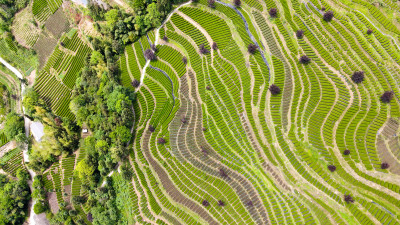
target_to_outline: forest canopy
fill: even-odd
[[[133,10],[133,13],[128,13],[123,10],[115,8],[106,10],[105,8],[94,1],[90,0],[88,7],[90,11],[89,15],[97,22],[99,31],[114,40],[123,42],[125,44],[130,43],[134,41],[151,29],[160,26],[166,16],[171,10],[173,4],[178,4],[184,2],[184,0],[172,0],[174,1],[164,0],[151,1],[141,0],[129,0],[128,2]]]

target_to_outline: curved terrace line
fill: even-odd
[[[157,45],[159,41],[159,30],[165,25],[167,21],[169,21],[172,15],[178,10],[182,7],[191,3],[193,2],[191,1],[185,3],[180,5],[172,11],[169,14],[162,24],[156,29],[155,40],[154,45]],[[140,86],[141,84],[142,86],[145,75],[146,69],[150,64],[150,60],[146,60],[146,63],[142,69],[142,72],[140,80]],[[143,52],[143,47],[142,50]]]
[[[235,10],[235,11],[242,19],[245,25],[245,28],[250,38],[254,43],[260,50],[261,55],[269,71],[270,71],[270,67],[268,62],[266,58],[265,57],[264,52],[260,47],[258,43],[252,33],[250,32],[248,24],[246,19],[240,11],[234,6],[230,4],[219,1],[221,0],[216,0],[216,2],[223,5]],[[263,49],[265,49],[264,45],[263,47],[262,45]],[[270,80],[270,75],[269,77],[269,82]]]

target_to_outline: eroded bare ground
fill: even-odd
[[[62,33],[66,32],[69,26],[68,20],[67,19],[61,6],[53,15],[51,15],[45,23],[45,26],[46,28],[51,34],[54,38],[58,39],[61,37]]]
[[[189,73],[181,77],[180,98],[182,105],[169,127],[170,132],[170,143],[173,154],[180,160],[188,162],[197,168],[215,177],[222,179],[232,187],[239,196],[243,205],[247,205],[248,201],[253,201],[254,206],[247,206],[247,210],[258,223],[266,223],[268,220],[267,214],[257,193],[251,183],[247,181],[244,176],[224,165],[221,161],[222,159],[207,142],[203,133],[203,120],[201,106],[196,91],[196,87],[195,76],[191,70]],[[228,174],[227,178],[221,177],[220,171],[221,167]],[[186,118],[187,123],[182,124],[181,118]]]
[[[218,224],[218,222],[202,207],[197,203],[183,195],[177,188],[171,180],[168,175],[155,159],[153,157],[150,150],[150,140],[152,133],[146,130],[143,136],[143,150],[144,154],[150,165],[156,173],[166,191],[170,196],[173,200],[181,204],[190,209],[197,214],[209,224]]]
[[[389,171],[398,175],[400,175],[400,145],[399,132],[400,124],[398,119],[390,118],[386,123],[380,130],[381,131],[377,139],[377,145],[378,153],[382,160],[390,165]]]
[[[57,200],[57,196],[55,192],[47,192],[47,197],[49,204],[51,212],[54,213],[54,214],[58,212],[59,208],[58,202]]]

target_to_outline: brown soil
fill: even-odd
[[[55,192],[48,192],[47,194],[47,198],[49,202],[50,209],[53,214],[57,213],[59,211],[59,207],[57,199],[57,196]]]
[[[63,197],[64,201],[70,203],[71,201],[71,193],[72,193],[71,189],[71,185],[66,185],[65,187],[64,185],[64,190]],[[64,193],[68,194],[66,195],[68,196],[64,196]],[[68,205],[70,205],[69,203]]]
[[[62,9],[62,7],[60,7],[54,14],[49,17],[45,24],[46,29],[51,33],[54,38],[58,39],[61,37],[62,33],[66,32],[69,26],[69,24],[67,18],[66,18]]]
[[[39,69],[41,69],[45,64],[49,56],[50,56],[54,49],[57,44],[57,40],[54,39],[54,38],[41,34],[38,40],[33,47],[34,51],[35,49],[38,54],[39,60]]]
[[[33,70],[28,77],[26,77],[28,81],[28,86],[33,86],[34,82],[35,82],[36,70]]]

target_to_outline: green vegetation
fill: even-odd
[[[31,195],[34,200],[35,200],[35,204],[33,209],[36,214],[40,214],[49,210],[48,202],[46,200],[46,192],[42,178],[42,176],[40,175],[38,175],[34,177],[32,185],[33,189],[32,195]]]
[[[18,180],[11,179],[5,175],[0,174],[0,224],[22,224],[27,216],[28,214],[28,204],[30,197],[30,192],[29,187],[27,182],[29,178],[29,174],[25,171],[19,170],[16,175]]]
[[[5,118],[0,136],[1,151],[0,166],[10,176],[22,177],[19,171],[25,171],[22,149],[28,145],[29,161],[26,166],[39,174],[33,180],[31,196],[35,202],[33,209],[35,213],[46,213],[51,224],[315,224],[400,224],[400,184],[397,179],[400,174],[400,111],[399,94],[400,68],[399,25],[396,13],[400,8],[396,3],[386,0],[376,3],[360,0],[263,1],[253,0],[235,0],[229,1],[199,0],[191,2],[159,0],[90,1],[86,9],[68,1],[61,9],[62,0],[34,0],[25,10],[31,9],[38,28],[48,30],[53,43],[41,41],[41,68],[37,71],[34,86],[26,88],[23,104],[26,116],[45,125],[42,141],[24,138],[24,122],[9,102],[16,89],[10,88],[9,78],[1,80]],[[26,73],[35,67],[33,57],[27,57],[6,28],[0,46],[6,58]],[[70,22],[58,30],[53,17],[68,18]],[[8,218],[21,223],[27,214],[20,213]],[[14,139],[19,143],[14,150],[2,144]],[[23,38],[32,42],[35,37],[22,33]],[[26,202],[19,209],[26,212]],[[21,178],[7,182],[20,182]],[[164,21],[174,8],[174,13]]]
[[[2,0],[0,3],[0,8],[3,8],[0,12],[0,35],[9,30],[13,21],[15,14],[20,10],[24,8],[25,8],[29,1],[27,0]]]
[[[27,89],[24,96],[23,104],[27,115],[36,120],[41,122],[44,126],[44,135],[41,142],[33,144],[31,149],[29,167],[38,172],[42,172],[49,167],[52,163],[56,161],[56,157],[62,155],[64,156],[72,153],[78,148],[79,142],[79,136],[80,128],[75,123],[67,118],[62,118],[58,117],[52,113],[45,103],[33,89]]]
[[[4,84],[0,83],[0,96],[1,94],[0,103],[0,117],[4,117],[9,112],[10,108],[11,101],[10,100],[11,97],[8,89],[7,88]]]
[[[19,142],[24,142],[26,138],[25,135],[24,121],[23,117],[14,112],[9,112],[11,113],[8,113],[5,119],[4,128],[3,130],[8,140],[12,140],[16,139]]]
[[[163,20],[170,11],[171,11],[173,4],[178,4],[184,2],[184,0],[175,0],[171,1],[167,0],[148,1],[136,0],[128,0],[128,2],[134,12],[134,16],[131,14],[117,8],[111,9],[107,11],[100,5],[96,1],[90,0],[88,7],[90,11],[90,16],[99,22],[104,21],[107,23],[97,23],[98,30],[105,35],[109,36],[113,40],[127,44],[137,40],[140,36],[145,35],[147,31],[160,26]]]

